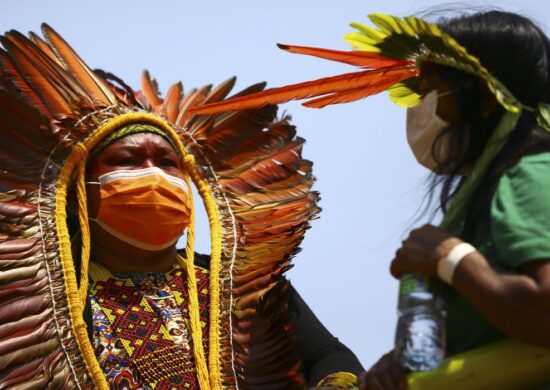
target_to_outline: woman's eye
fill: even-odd
[[[122,159],[117,160],[117,165],[126,166],[136,165],[136,160],[132,158],[120,158]]]
[[[160,162],[161,166],[168,167],[177,167],[177,165],[178,165],[176,161],[171,159],[162,159]]]

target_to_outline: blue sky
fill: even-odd
[[[181,80],[187,90],[211,83],[217,84],[234,75],[238,76],[237,89],[259,81],[267,81],[271,87],[351,71],[348,66],[285,53],[275,47],[277,42],[325,47],[344,50],[348,48],[341,37],[352,29],[348,26],[351,21],[366,22],[367,13],[381,12],[404,16],[438,7],[460,9],[499,7],[532,17],[548,32],[550,21],[550,5],[540,0],[460,1],[451,4],[429,0],[272,1],[146,1],[142,0],[40,1],[3,1],[0,17],[0,30],[39,31],[41,22],[46,22],[63,35],[89,65],[112,72],[138,90],[140,73],[146,67],[157,80],[164,93],[172,82]],[[314,163],[314,172],[318,180],[315,188],[321,192],[321,218],[313,222],[289,275],[290,279],[324,324],[356,353],[366,368],[392,347],[396,317],[397,283],[388,273],[389,264],[396,250],[411,228],[426,220],[416,218],[426,187],[427,171],[416,163],[405,141],[405,111],[394,106],[384,94],[364,101],[318,110],[304,108],[296,103],[285,104],[280,110],[290,112],[300,135],[308,140],[303,154]],[[207,231],[204,227],[198,243],[199,250],[208,251]]]

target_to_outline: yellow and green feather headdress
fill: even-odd
[[[207,105],[196,109],[194,113],[209,114],[238,109],[247,109],[268,104],[277,104],[296,99],[310,99],[302,105],[319,109],[328,105],[356,101],[387,90],[392,101],[403,107],[415,106],[420,101],[419,86],[419,70],[422,62],[430,62],[455,68],[476,76],[485,81],[488,87],[505,111],[499,126],[495,130],[483,153],[474,165],[472,173],[463,184],[441,225],[449,230],[459,231],[468,201],[494,157],[502,147],[513,129],[522,110],[535,111],[539,126],[550,130],[550,111],[548,105],[542,104],[535,108],[522,105],[506,87],[483,66],[479,59],[472,55],[450,35],[434,24],[412,16],[402,18],[378,13],[368,16],[375,28],[357,22],[350,25],[358,31],[347,34],[344,38],[355,50],[351,51],[341,51],[300,46],[278,45],[289,52],[315,56],[360,67],[358,71],[267,90],[247,96]]]
[[[435,24],[412,16],[403,18],[377,13],[368,16],[375,28],[357,22],[350,25],[358,31],[347,34],[344,38],[355,50],[350,52],[300,46],[278,45],[289,52],[310,55],[361,67],[359,71],[286,86],[267,90],[248,96],[208,105],[198,109],[194,112],[203,114],[256,107],[263,105],[281,103],[296,99],[315,98],[304,103],[308,107],[321,108],[327,105],[355,101],[388,90],[392,101],[401,106],[408,107],[417,104],[419,100],[418,79],[420,65],[425,61],[453,67],[474,75],[484,80],[500,104],[511,113],[521,111],[522,105],[509,90],[482,65],[479,59],[472,55],[452,37]]]

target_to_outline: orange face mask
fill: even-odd
[[[119,170],[107,173],[98,178],[99,182],[90,184],[99,184],[101,199],[97,216],[94,220],[105,230],[116,237],[136,247],[148,250],[160,250],[175,244],[189,224],[191,211],[190,190],[187,184],[184,180],[170,175],[156,167],[137,170]]]

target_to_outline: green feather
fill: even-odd
[[[419,92],[420,87],[418,77],[413,77],[399,82],[388,88],[389,96],[392,101],[399,106],[405,108],[415,106],[420,103],[421,98]]]

